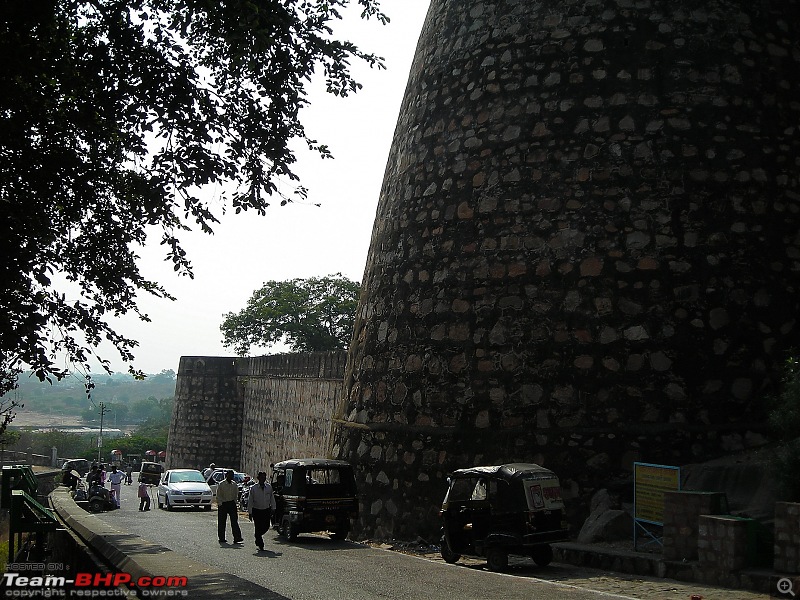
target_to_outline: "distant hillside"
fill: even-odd
[[[23,408],[16,410],[18,416],[12,426],[25,426],[26,414],[41,414],[52,415],[55,423],[60,419],[70,421],[77,419],[86,423],[99,422],[99,407],[101,403],[106,407],[105,421],[109,426],[142,422],[164,410],[165,401],[174,398],[176,376],[174,370],[164,370],[158,374],[152,374],[140,381],[127,374],[92,374],[93,387],[87,396],[86,381],[81,377],[70,377],[61,381],[41,382],[34,376],[20,378],[18,389],[4,397],[5,400],[14,399],[23,404]]]

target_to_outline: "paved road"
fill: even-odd
[[[251,581],[293,600],[371,600],[387,598],[446,600],[515,599],[536,600],[540,599],[599,600],[612,598],[646,600],[688,600],[692,594],[700,594],[706,600],[762,600],[765,595],[682,583],[669,580],[612,574],[557,563],[541,569],[526,559],[513,560],[508,574],[489,573],[483,561],[466,561],[450,566],[440,560],[407,555],[350,542],[336,542],[322,535],[300,535],[295,542],[284,542],[273,530],[265,536],[266,550],[259,553],[254,545],[252,524],[245,517],[239,520],[247,543],[243,546],[219,546],[216,535],[216,508],[210,512],[180,509],[170,512],[158,509],[154,500],[151,512],[139,512],[135,486],[123,486],[121,510],[101,514],[100,518],[124,531],[130,532],[201,562]],[[182,575],[170,572],[166,563],[163,575]]]

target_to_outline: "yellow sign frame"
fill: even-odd
[[[634,519],[640,521],[657,525],[663,525],[664,517],[664,494],[668,491],[680,491],[680,467],[646,463],[634,462]]]

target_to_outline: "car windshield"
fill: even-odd
[[[204,480],[201,473],[197,471],[189,471],[185,472],[175,472],[170,475],[170,483],[187,482],[204,482]]]

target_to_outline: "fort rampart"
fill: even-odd
[[[181,357],[176,387],[176,396],[167,449],[167,463],[169,467],[206,467],[211,461],[222,467],[228,467],[254,474],[261,470],[269,471],[269,463],[293,457],[321,456],[325,454],[329,443],[331,414],[342,385],[346,352],[339,352],[268,356],[251,358]]]

